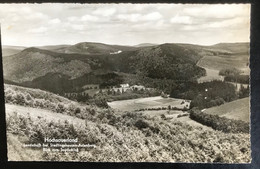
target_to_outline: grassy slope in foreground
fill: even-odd
[[[15,106],[16,112],[20,113],[14,113],[8,109],[7,123],[9,155],[10,160],[22,159],[27,161],[30,156],[31,150],[24,150],[18,147],[24,144],[22,140],[26,140],[36,142],[43,142],[43,137],[47,136],[51,138],[79,138],[80,144],[95,144],[96,148],[87,150],[83,150],[78,153],[67,153],[51,152],[49,153],[43,152],[39,149],[35,153],[39,154],[38,159],[34,157],[34,160],[61,161],[97,161],[120,162],[124,161],[129,162],[179,162],[217,162],[238,163],[250,161],[250,146],[248,134],[242,134],[224,133],[216,131],[203,130],[198,127],[192,127],[186,124],[175,121],[170,123],[159,119],[148,119],[143,116],[138,116],[128,113],[123,115],[112,126],[99,117],[100,122],[94,122],[87,120],[73,119],[69,116],[63,115],[58,116],[52,115],[47,117],[40,113],[36,116],[33,114],[39,110],[32,108],[36,111],[30,111],[28,116],[27,111],[23,111],[22,106]],[[22,153],[30,154],[28,156],[23,156]],[[11,157],[16,152],[17,156]],[[14,109],[10,104],[9,108]],[[107,116],[106,120],[110,120]],[[25,139],[18,139],[22,137]],[[67,122],[64,121],[66,118]]]
[[[250,116],[249,106],[250,102],[249,101],[249,97],[245,98],[233,101],[225,104],[207,109],[203,112],[211,114],[216,114],[220,116],[221,117],[225,117],[230,119],[241,120],[246,121],[244,122],[249,122]]]
[[[38,108],[26,108],[22,106],[11,105],[7,104],[7,127],[9,152],[20,154],[24,153],[29,154],[31,153],[14,145],[22,145],[24,140],[28,140],[38,142],[43,142],[44,137],[57,138],[79,138],[81,144],[93,144],[98,147],[78,153],[45,153],[40,150],[34,153],[39,153],[38,160],[30,156],[18,156],[16,159],[28,160],[32,159],[36,160],[59,161],[93,161],[128,162],[146,162],[150,161],[157,162],[220,162],[234,163],[250,162],[250,149],[249,134],[242,134],[224,133],[217,131],[202,130],[200,127],[195,127],[176,121],[169,122],[158,118],[151,118],[133,113],[124,113],[118,116],[109,110],[104,110],[92,114],[86,110],[86,120],[82,120],[75,117],[53,112]],[[24,88],[15,87],[18,89],[23,89],[23,91],[15,91],[20,93],[29,92]],[[40,96],[41,89],[36,96],[32,98],[33,100]],[[56,95],[48,95],[50,99]],[[19,139],[21,135],[24,139]],[[66,101],[64,98],[60,101]]]

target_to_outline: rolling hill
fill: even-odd
[[[67,45],[63,44],[65,45],[55,45],[41,46],[34,46],[35,48],[39,48],[40,49],[54,51],[54,52],[60,49],[69,47],[72,45]]]
[[[108,54],[120,51],[128,51],[135,50],[135,47],[125,46],[114,45],[110,45],[99,43],[87,42],[83,42],[78,44],[62,47],[60,48],[52,49],[53,51],[61,53],[71,53],[86,54],[90,54],[94,55],[101,54]]]
[[[146,47],[153,46],[157,46],[159,44],[147,43],[142,43],[134,46],[137,47]]]
[[[76,54],[71,55],[67,54],[61,54],[46,50],[35,48],[27,48],[19,53],[3,58],[3,63],[4,75],[5,79],[11,80],[11,81],[19,83],[27,81],[31,81],[36,78],[40,77],[52,72],[55,73],[62,73],[66,75],[70,76],[70,78],[75,78],[83,75],[90,72],[92,70],[91,67],[95,65],[95,61],[93,61],[89,58],[84,57],[84,61],[77,59],[83,56]]]
[[[249,122],[250,118],[249,98],[247,98],[249,97],[237,100],[227,103],[224,104],[219,106],[210,108],[205,110],[204,112],[210,114],[216,114],[222,117],[222,116],[227,118]]]
[[[243,42],[245,43],[221,43],[214,45],[210,46],[211,49],[222,50],[226,52],[235,53],[249,54],[250,44],[247,42]]]
[[[215,67],[213,67],[217,70],[220,70],[224,68],[227,68],[234,67],[243,71],[244,71],[245,74],[249,74],[249,56],[250,44],[248,43],[237,43],[229,44],[225,43],[221,43],[213,46],[211,47],[220,50],[225,50],[229,52],[228,54],[219,54],[215,56],[217,57],[211,57],[211,59],[206,58],[208,57],[203,58],[203,62],[204,61],[209,64],[211,63],[215,63]]]
[[[25,49],[27,47],[15,46],[7,46],[3,45],[2,48],[2,53],[3,57],[13,55],[18,53]]]
[[[205,69],[207,75],[197,80],[200,82],[202,82],[214,80],[224,80],[224,76],[219,76],[219,71],[223,69],[226,69],[235,68],[241,71],[243,75],[248,75],[250,74],[249,63],[249,43],[222,43],[211,46],[203,47],[206,50],[211,51],[215,54],[212,55],[210,54],[205,54],[200,60],[197,64],[200,67]]]
[[[96,83],[100,84],[107,80],[106,76],[110,73],[121,74],[119,73],[134,74],[141,77],[145,77],[157,79],[170,79],[180,81],[189,81],[194,80],[206,74],[205,65],[211,68],[224,62],[228,65],[236,60],[238,64],[234,64],[235,66],[246,65],[246,56],[241,54],[241,57],[237,57],[231,53],[236,49],[234,46],[240,47],[241,44],[234,44],[226,45],[228,49],[222,50],[221,46],[203,46],[187,44],[174,44],[168,43],[159,45],[142,47],[137,47],[113,45],[109,45],[100,43],[84,42],[73,45],[44,46],[37,48],[33,47],[27,48],[16,54],[3,58],[4,78],[7,83],[23,85],[29,87],[33,87],[60,93],[62,90],[69,91],[79,89],[86,84]],[[219,64],[215,61],[217,56],[219,59]],[[209,62],[204,61],[208,58]],[[228,52],[229,45],[231,49]],[[240,49],[245,50],[245,47]]]

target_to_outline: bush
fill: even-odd
[[[80,114],[81,112],[81,110],[78,106],[75,110],[75,114]]]
[[[233,76],[237,75],[241,73],[241,71],[235,68],[230,68],[226,69],[222,69],[219,71],[219,75],[224,76]]]
[[[65,107],[62,103],[58,103],[58,105],[56,107],[56,112],[59,113],[64,113],[65,111]]]
[[[148,122],[144,121],[146,120],[140,119],[138,120],[137,120],[135,124],[134,123],[135,127],[137,127],[139,129],[148,128],[149,126]]]
[[[229,82],[233,82],[245,84],[249,84],[249,75],[235,75],[237,76],[231,75],[227,75],[229,76],[225,76],[224,80]]]
[[[7,133],[17,134],[28,137],[28,141],[38,143],[43,142],[44,137],[55,138],[78,138],[80,144],[95,144],[95,148],[82,151],[78,153],[50,153],[46,152],[40,157],[47,161],[53,160],[58,161],[83,161],[132,162],[150,162],[154,161],[161,162],[173,161],[192,162],[218,162],[233,163],[250,162],[250,143],[248,134],[242,134],[224,133],[216,131],[206,130],[192,126],[186,124],[178,121],[167,122],[159,119],[150,118],[140,115],[134,115],[137,113],[125,113],[120,120],[117,120],[116,126],[102,123],[94,123],[86,119],[84,123],[75,125],[72,121],[51,121],[41,118],[36,118],[32,120],[29,116],[22,116],[14,113],[7,117]],[[114,118],[112,112],[103,112],[110,115],[103,118],[108,120]]]
[[[189,113],[184,113],[182,114],[178,114],[177,117],[178,118],[186,116],[189,116]]]

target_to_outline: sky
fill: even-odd
[[[37,46],[67,44],[75,44],[81,42],[97,42],[109,44],[128,45],[135,45],[143,43],[154,43],[158,44],[167,43],[185,43],[205,45],[210,45],[227,42],[249,42],[250,36],[250,4],[216,4],[212,5],[208,4],[61,4],[57,3],[53,4],[0,4],[0,17],[2,40],[2,45],[25,46]]]

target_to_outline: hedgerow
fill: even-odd
[[[249,123],[245,122],[241,120],[236,120],[230,119],[216,115],[215,115],[204,113],[199,110],[194,108],[189,111],[190,115],[190,118],[202,124],[213,128],[213,129],[222,131],[228,133],[249,133]]]

